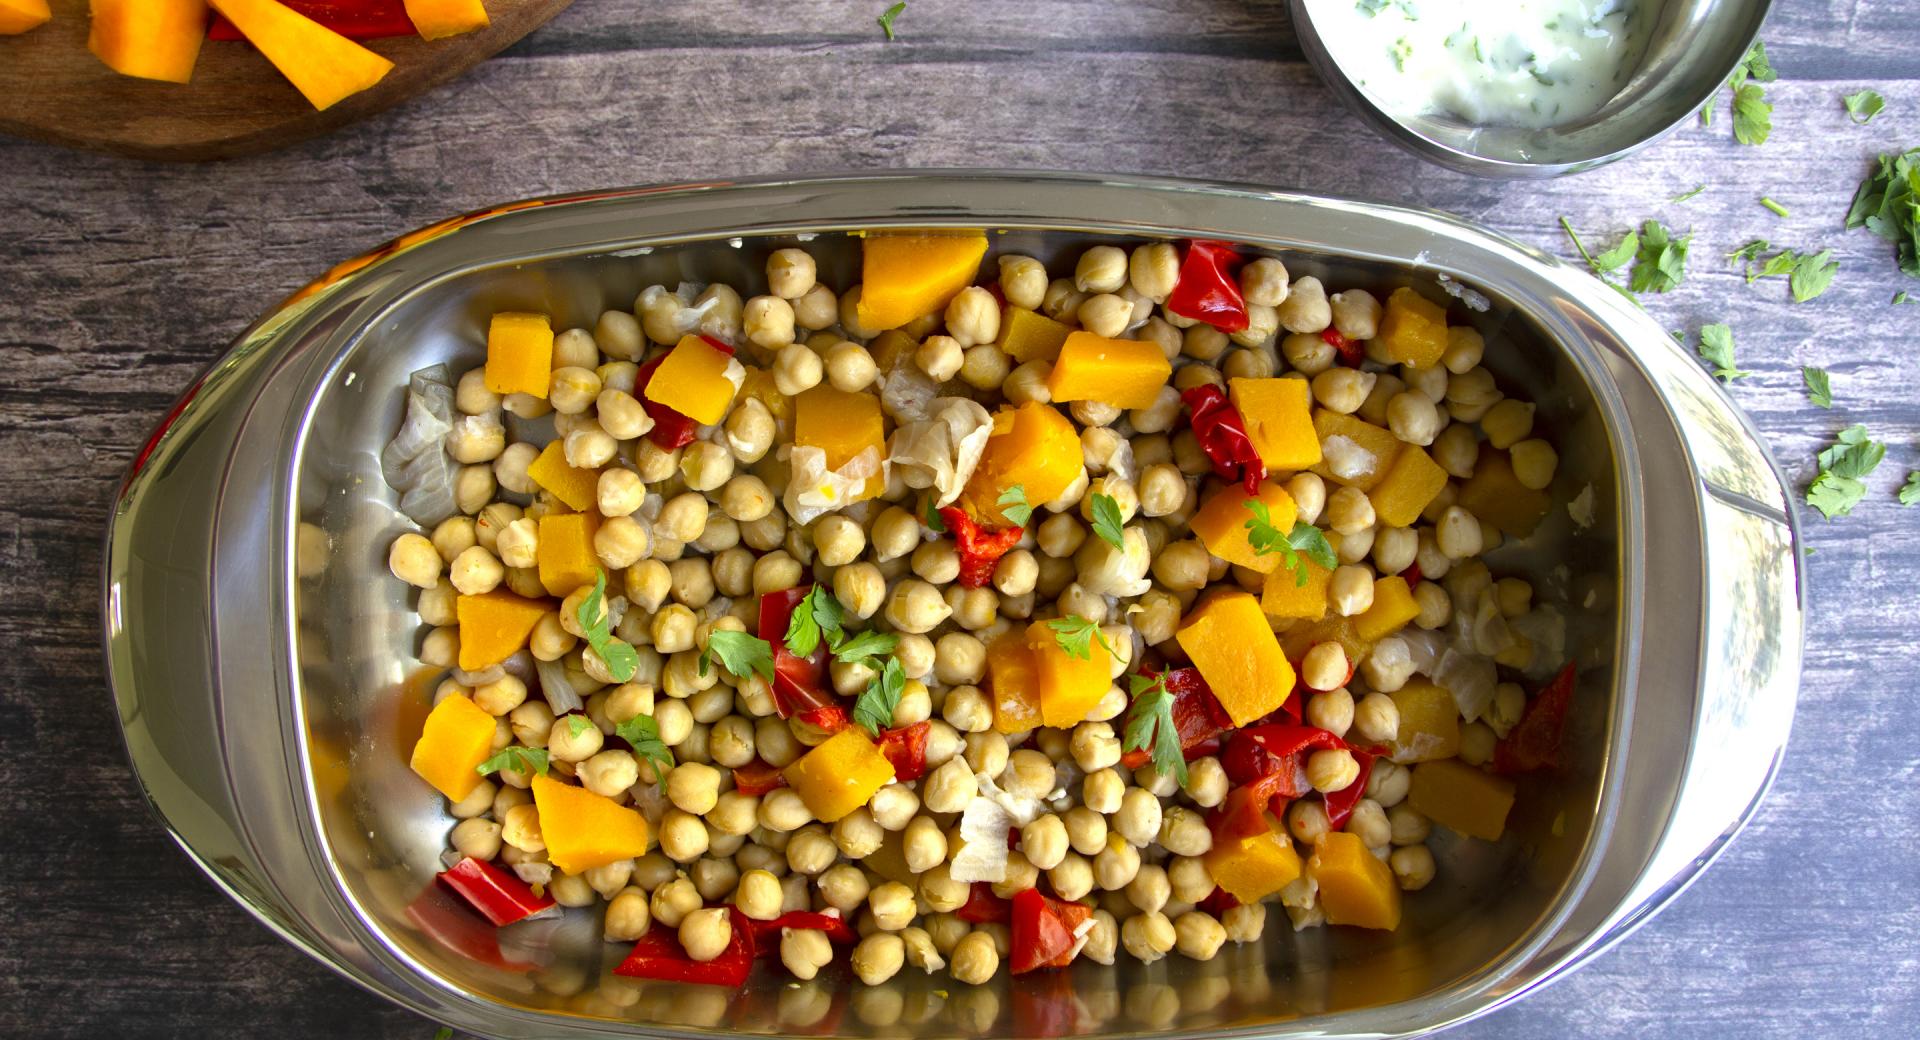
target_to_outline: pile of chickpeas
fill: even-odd
[[[839,910],[859,932],[850,967],[872,985],[908,967],[986,983],[1009,955],[1009,927],[957,917],[971,886],[950,876],[961,814],[988,778],[1011,795],[1042,799],[1049,810],[1023,827],[995,893],[1007,898],[1042,881],[1056,896],[1096,907],[1079,956],[1110,964],[1120,951],[1147,963],[1174,953],[1201,961],[1262,935],[1269,907],[1241,905],[1216,916],[1196,907],[1210,895],[1208,811],[1226,799],[1230,781],[1216,756],[1190,761],[1186,780],[1121,765],[1126,673],[1182,659],[1173,635],[1184,612],[1210,587],[1261,588],[1262,576],[1214,558],[1187,528],[1187,517],[1220,485],[1182,416],[1180,390],[1237,376],[1307,378],[1317,407],[1367,418],[1429,453],[1455,479],[1472,475],[1481,439],[1507,450],[1523,484],[1546,488],[1558,459],[1532,432],[1532,405],[1501,395],[1472,328],[1454,328],[1442,364],[1416,371],[1375,360],[1361,369],[1339,366],[1323,329],[1363,343],[1374,337],[1383,306],[1364,289],[1335,292],[1267,257],[1249,261],[1238,275],[1252,323],[1233,335],[1164,310],[1180,259],[1173,244],[1088,248],[1068,276],[1054,277],[1032,256],[998,256],[998,288],[1005,301],[1102,335],[1152,340],[1175,362],[1174,378],[1150,407],[1132,410],[1082,400],[1065,408],[1080,429],[1085,471],[1060,498],[1037,506],[1027,536],[999,562],[988,588],[960,588],[955,544],[924,525],[923,496],[892,473],[884,494],[798,526],[781,507],[791,420],[754,393],[739,393],[725,418],[681,450],[655,445],[635,388],[637,364],[694,331],[722,338],[788,398],[818,384],[878,394],[884,379],[856,313],[859,285],[836,294],[802,248],[779,248],[766,259],[767,293],[746,299],[726,284],[675,293],[661,286],[555,339],[550,398],[490,393],[478,368],[459,377],[449,452],[460,463],[457,516],[392,544],[392,573],[418,588],[426,664],[451,668],[458,656],[455,598],[502,588],[545,599],[535,566],[539,518],[552,500],[527,474],[542,441],[509,434],[549,415],[571,465],[600,469],[594,549],[609,578],[615,634],[638,649],[638,674],[619,684],[584,646],[577,613],[585,588],[539,620],[528,646],[534,659],[562,664],[593,725],[560,721],[515,669],[444,679],[435,697],[464,696],[498,719],[495,744],[546,748],[553,773],[644,812],[658,837],[656,850],[572,876],[550,866],[524,772],[501,770],[451,807],[453,851],[515,868],[569,908],[603,903],[608,942],[670,927],[694,959],[717,957],[729,939],[728,904],[755,921],[793,910]],[[906,682],[893,725],[931,721],[925,778],[881,787],[869,804],[827,826],[787,787],[754,796],[735,791],[730,770],[759,760],[783,768],[826,735],[778,716],[767,681],[698,665],[712,631],[757,629],[757,597],[816,581],[833,591],[853,625],[895,632]],[[1283,480],[1303,520],[1323,527],[1341,562],[1329,585],[1330,615],[1355,616],[1371,606],[1374,578],[1419,566],[1417,629],[1432,631],[1489,601],[1508,619],[1533,609],[1526,581],[1494,577],[1477,557],[1501,543],[1500,532],[1454,503],[1454,481],[1415,527],[1382,526],[1366,494],[1302,471]],[[994,731],[985,644],[1007,627],[1065,614],[1091,618],[1117,653],[1113,686],[1084,723],[1008,736]],[[987,406],[1047,400],[1048,361],[1015,362],[997,346],[1000,302],[978,285],[906,331],[918,345],[898,361]],[[1390,635],[1355,663],[1336,641],[1312,646],[1302,663],[1308,723],[1369,744],[1392,740],[1400,721],[1391,694],[1415,672],[1407,641]],[[1428,820],[1405,803],[1409,769],[1381,758],[1344,829],[1361,837],[1409,891],[1434,877]],[[1463,726],[1460,758],[1483,763],[1525,706],[1519,686],[1502,683],[1485,718]],[[1148,561],[1141,574],[1089,533],[1092,495],[1111,495]],[[676,763],[663,778],[611,736],[618,722],[650,714]],[[820,931],[788,930],[779,959],[796,978],[810,979],[839,954]],[[1341,790],[1358,775],[1351,753],[1317,751],[1305,768],[1316,791]],[[1322,924],[1312,883],[1303,877],[1276,897],[1295,929]],[[1303,797],[1286,814],[1292,836],[1308,847],[1329,825],[1320,800]],[[833,690],[851,699],[874,678],[869,665],[832,663]],[[866,866],[892,841],[899,853],[886,875]],[[1148,591],[1122,599],[1099,590],[1146,579]]]

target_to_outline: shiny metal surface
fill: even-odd
[[[1341,41],[1330,41],[1316,29],[1314,13],[1331,5],[1350,5],[1354,0],[1291,0],[1292,21],[1308,60],[1339,98],[1389,140],[1423,158],[1469,174],[1504,177],[1543,177],[1584,171],[1618,160],[1666,136],[1695,115],[1723,86],[1754,43],[1772,0],[1646,0],[1656,19],[1634,73],[1617,96],[1593,115],[1566,125],[1543,129],[1477,126],[1447,115],[1391,116],[1340,65]]]
[[[135,770],[161,818],[209,877],[283,936],[359,985],[476,1033],[505,1037],[752,1034],[998,1036],[1400,1035],[1471,1018],[1540,986],[1616,941],[1682,889],[1742,825],[1770,780],[1784,744],[1798,682],[1803,604],[1794,532],[1781,479],[1749,425],[1660,327],[1591,277],[1449,217],[1400,208],[1188,182],[1035,174],[947,173],[642,189],[517,204],[432,227],[335,269],[259,323],[186,396],[129,475],[110,525],[104,606],[110,676]],[[1079,965],[1065,982],[967,987],[938,975],[863,990],[841,973],[798,985],[768,972],[739,993],[612,978],[622,947],[600,943],[595,913],[478,932],[449,927],[430,882],[451,820],[405,763],[436,676],[414,659],[420,633],[407,593],[385,573],[385,546],[406,526],[378,472],[377,449],[398,425],[406,372],[433,362],[477,363],[487,315],[498,309],[550,310],[561,327],[585,324],[650,283],[718,279],[753,286],[769,249],[807,239],[827,279],[846,285],[858,265],[850,230],[891,225],[994,228],[994,250],[1060,257],[1106,236],[1236,239],[1339,286],[1455,283],[1487,296],[1488,362],[1508,389],[1530,396],[1563,457],[1556,497],[1593,487],[1594,524],[1580,530],[1558,509],[1532,539],[1502,547],[1494,563],[1523,569],[1567,611],[1584,682],[1572,721],[1578,752],[1564,773],[1526,786],[1501,843],[1435,840],[1441,880],[1408,902],[1407,924],[1391,935],[1323,928],[1295,934],[1276,910],[1264,939],[1204,963]]]

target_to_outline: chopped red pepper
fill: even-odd
[[[1232,720],[1195,668],[1176,668],[1164,672],[1164,686],[1173,696],[1172,715],[1185,757],[1189,760],[1211,753],[1202,746],[1232,727]],[[1139,769],[1151,761],[1150,750],[1139,749],[1123,754],[1122,764],[1129,769]]]
[[[1292,799],[1310,791],[1305,775],[1306,758],[1315,750],[1349,750],[1362,768],[1353,784],[1325,796],[1325,805],[1331,826],[1341,826],[1364,793],[1375,753],[1355,746],[1320,728],[1285,724],[1269,724],[1250,727],[1234,733],[1222,755],[1222,765],[1236,787],[1230,790],[1227,800],[1211,815],[1216,839],[1241,838],[1260,833],[1268,827],[1263,814],[1270,810],[1277,815],[1284,811],[1283,799]]]
[[[837,704],[829,704],[805,709],[792,716],[795,721],[814,727],[826,734],[830,735],[848,727],[851,723],[846,709]]]
[[[1010,962],[1013,975],[1019,975],[1047,966],[1070,951],[1075,940],[1064,921],[1047,907],[1046,900],[1037,889],[1028,889],[1015,894],[1012,900]]]
[[[850,925],[838,912],[788,911],[771,920],[751,922],[756,956],[763,957],[777,954],[781,933],[787,929],[823,931],[830,942],[846,945],[856,943],[859,938]]]
[[[647,437],[657,445],[669,451],[684,447],[695,439],[699,425],[691,418],[664,405],[646,398],[644,391],[658,367],[663,363],[667,355],[663,353],[641,366],[636,374],[634,396],[639,398],[645,411],[655,422]],[[702,339],[719,351],[730,357],[736,352],[732,346],[710,336],[702,335]],[[785,637],[783,628],[779,637]],[[761,638],[770,638],[762,632]]]
[[[740,794],[748,796],[759,796],[777,788],[787,786],[782,770],[767,763],[763,759],[756,758],[747,765],[733,769],[735,788]]]
[[[760,597],[758,635],[772,645],[775,673],[772,690],[777,712],[782,718],[790,718],[810,709],[838,706],[825,684],[828,650],[823,639],[812,655],[802,658],[787,650],[786,635],[794,609],[815,587],[808,585],[764,594]]]
[[[1247,308],[1233,272],[1241,262],[1239,255],[1224,243],[1195,239],[1188,243],[1175,286],[1166,302],[1167,309],[1175,314],[1205,322],[1227,333],[1242,331],[1250,325]]]
[[[1082,1036],[1095,1031],[1085,1012],[1085,1005],[1076,992],[1072,973],[1050,972],[1024,978],[1018,985],[1011,987],[1012,1019],[1011,1035],[1030,1038],[1052,1038]]]
[[[1242,905],[1239,899],[1226,890],[1216,886],[1210,894],[1197,905],[1197,909],[1207,913],[1217,918],[1221,917],[1228,911]]]
[[[516,876],[488,862],[467,856],[454,866],[438,875],[438,880],[464,899],[496,926],[505,926],[556,905],[550,896],[535,894],[529,885]]]
[[[1417,561],[1410,565],[1398,574],[1407,584],[1411,588],[1423,579],[1423,574]]]
[[[1024,527],[1018,526],[995,530],[985,528],[958,506],[948,506],[938,511],[952,536],[960,559],[959,583],[966,588],[982,588],[989,582],[999,559],[1016,546],[1024,534]]]
[[[1559,766],[1575,676],[1574,663],[1568,662],[1556,676],[1528,703],[1521,719],[1496,746],[1492,762],[1494,772],[1505,774],[1520,773],[1553,768]]]
[[[1011,903],[993,893],[991,884],[987,882],[973,882],[968,901],[955,912],[958,917],[970,923],[1001,922],[1007,921],[1011,912]]]
[[[405,11],[404,0],[280,0],[285,6],[339,34],[355,40],[363,40],[416,35],[417,29]],[[215,14],[206,39],[218,41],[235,41],[245,39],[235,26],[223,16]]]
[[[1188,389],[1180,394],[1190,413],[1190,422],[1197,441],[1209,460],[1216,475],[1225,480],[1240,480],[1249,495],[1255,495],[1266,475],[1265,466],[1249,437],[1242,418],[1218,385],[1206,383]]]
[[[879,749],[894,767],[896,781],[904,783],[922,778],[926,770],[926,746],[931,727],[929,721],[923,721],[909,726],[881,731],[877,742]]]
[[[1334,327],[1330,326],[1320,333],[1322,339],[1337,351],[1340,363],[1348,367],[1358,368],[1365,360],[1365,349],[1357,342],[1348,338]]]
[[[1378,752],[1349,744],[1348,748],[1359,767],[1355,780],[1345,788],[1324,794],[1324,807],[1331,829],[1339,830],[1350,817],[1354,808],[1364,796],[1374,762],[1378,756]]]
[[[744,985],[750,973],[755,954],[754,923],[736,910],[731,910],[732,934],[729,943],[718,957],[707,962],[695,961],[685,951],[672,929],[656,926],[638,941],[625,959],[612,970],[614,974],[636,978],[737,987]]]

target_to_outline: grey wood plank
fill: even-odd
[[[1779,70],[1773,140],[1759,149],[1732,144],[1726,125],[1687,128],[1643,156],[1574,179],[1542,184],[1490,183],[1434,169],[1381,143],[1339,107],[1301,62],[1281,3],[913,0],[891,45],[871,22],[884,3],[718,1],[699,5],[580,4],[475,74],[354,129],[279,154],[201,168],[135,164],[0,140],[7,202],[0,223],[0,647],[0,825],[0,874],[12,883],[0,917],[0,1034],[49,1036],[227,1034],[427,1037],[432,1026],[344,985],[273,938],[196,876],[142,810],[114,734],[97,655],[98,528],[122,470],[176,392],[256,315],[326,266],[429,220],[508,198],[618,184],[882,167],[995,165],[1174,174],[1401,200],[1462,213],[1557,256],[1571,255],[1556,218],[1603,242],[1651,216],[1696,233],[1687,282],[1649,307],[1674,329],[1729,321],[1751,376],[1732,388],[1795,479],[1810,479],[1812,454],[1846,422],[1865,421],[1890,451],[1857,515],[1827,524],[1809,513],[1812,621],[1800,715],[1779,784],[1753,826],[1675,907],[1584,971],[1459,1033],[1475,1037],[1908,1035],[1920,1015],[1920,815],[1910,793],[1920,762],[1920,717],[1911,709],[1920,514],[1894,505],[1892,488],[1920,462],[1920,311],[1887,304],[1904,287],[1884,243],[1838,222],[1872,152],[1920,142],[1920,29],[1901,0],[1778,3],[1767,36]],[[1827,296],[1795,306],[1779,282],[1747,287],[1721,256],[1756,235],[1799,247],[1834,247],[1843,267]],[[1865,129],[1847,124],[1836,96],[1870,84],[1887,94],[1889,111]],[[1827,366],[1835,378],[1835,410],[1812,408],[1798,387],[1800,364]],[[1757,206],[1764,193],[1792,209],[1785,221]],[[1704,182],[1710,190],[1684,204],[1665,201]]]

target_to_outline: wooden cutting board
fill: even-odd
[[[259,53],[242,41],[206,41],[200,52],[191,84],[179,85],[121,76],[106,67],[87,48],[88,0],[51,0],[55,19],[27,34],[0,37],[0,132],[143,159],[194,161],[228,158],[266,151],[339,128],[401,102],[457,76],[516,41],[568,6],[572,0],[484,0],[492,25],[475,33],[429,42],[415,36],[367,41],[365,45],[396,63],[379,84],[319,112]]]

